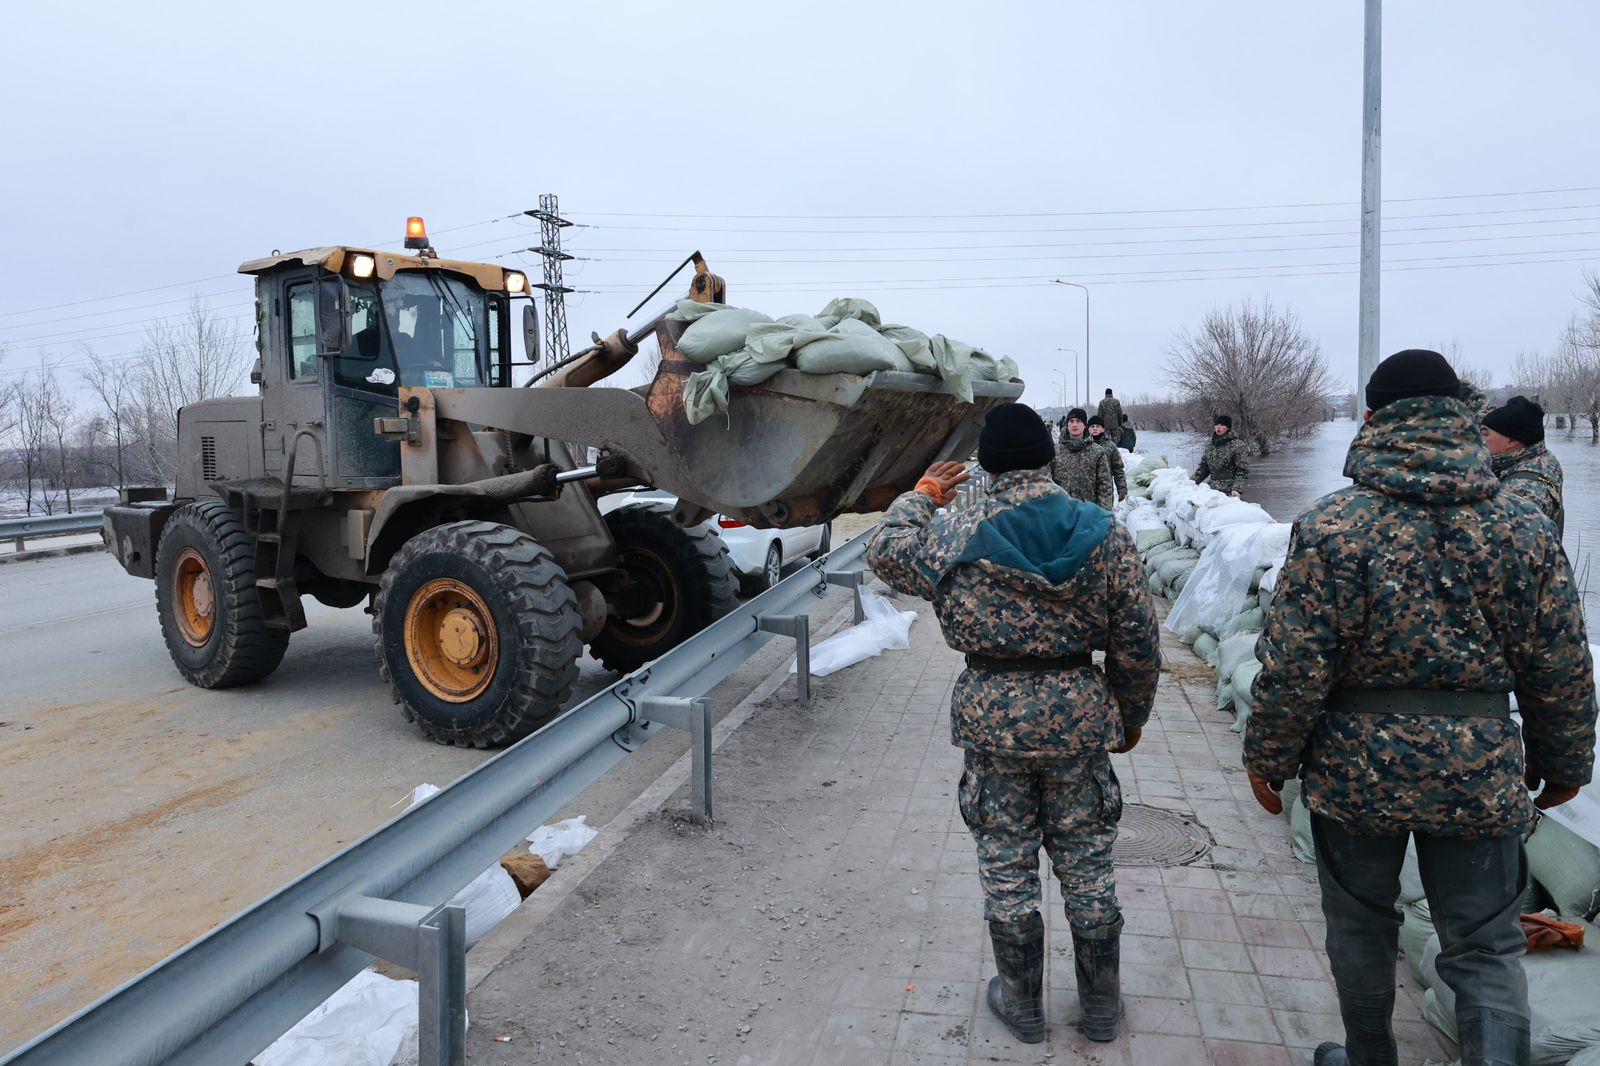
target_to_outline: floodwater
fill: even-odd
[[[1260,504],[1280,521],[1291,521],[1319,497],[1351,483],[1341,473],[1348,447],[1359,426],[1354,420],[1323,423],[1311,439],[1283,446],[1267,458],[1251,457],[1249,481],[1243,497]],[[1583,593],[1592,633],[1600,619],[1600,573],[1590,575],[1591,562],[1600,551],[1600,445],[1591,443],[1586,423],[1571,437],[1565,429],[1547,428],[1546,444],[1562,464],[1564,477],[1565,531],[1564,543]],[[1138,450],[1144,454],[1163,454],[1171,465],[1192,469],[1197,465],[1206,440],[1200,435],[1138,431]]]

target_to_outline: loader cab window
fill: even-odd
[[[308,282],[290,286],[287,293],[288,311],[289,368],[291,378],[297,380],[314,380],[318,377],[316,297],[313,284]]]
[[[489,346],[485,295],[468,283],[438,271],[401,271],[383,284],[381,303],[384,323],[392,347],[400,384],[436,388],[478,387],[489,383]]]
[[[399,377],[394,351],[384,321],[381,301],[377,287],[370,284],[350,283],[350,343],[335,362],[335,380],[341,386],[392,396],[397,394]]]

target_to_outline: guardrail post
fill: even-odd
[[[824,583],[830,586],[852,588],[854,606],[854,623],[859,624],[865,620],[863,591],[866,580],[866,572],[858,570],[851,571],[824,571],[823,576]]]
[[[13,538],[14,546],[14,550],[19,553],[23,552],[25,549],[25,538],[20,535]]]
[[[775,615],[757,616],[757,630],[791,637],[796,643],[796,668],[798,697],[802,703],[809,703],[811,677],[810,670],[809,615]]]
[[[415,970],[418,977],[419,1035],[419,1066],[465,1066],[466,947],[464,907],[445,904],[434,908],[359,895],[339,899],[329,909],[312,912],[323,932],[322,943],[339,942]]]
[[[707,698],[663,697],[645,696],[637,703],[639,718],[687,730],[690,735],[692,758],[692,775],[693,817],[697,824],[710,825],[713,818],[712,787],[712,703]]]

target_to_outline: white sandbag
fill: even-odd
[[[677,349],[686,359],[704,364],[745,347],[748,329],[757,324],[773,322],[769,316],[750,309],[729,307],[698,318],[689,325],[677,342]]]
[[[1136,550],[1143,552],[1161,544],[1174,541],[1174,536],[1171,530],[1164,524],[1158,523],[1156,526],[1134,533],[1134,537]]]
[[[1600,1044],[1596,1044],[1585,1050],[1580,1052],[1569,1061],[1568,1066],[1600,1066]]]
[[[257,1066],[391,1066],[418,1061],[418,983],[413,980],[395,980],[364,969],[251,1061]]]
[[[506,870],[497,863],[484,871],[449,899],[448,904],[464,907],[467,945],[469,949],[521,905],[522,899],[514,881]],[[412,794],[411,805],[416,806],[441,790],[430,783],[422,783],[415,787]]]
[[[844,373],[862,375],[884,370],[912,371],[911,363],[896,344],[859,319],[843,319],[831,330],[832,336],[809,343],[795,355],[795,366],[802,371],[811,374]]]
[[[1595,1005],[1600,1002],[1600,946],[1600,928],[1585,922],[1585,945],[1580,951],[1552,950],[1523,956],[1522,963],[1527,980],[1531,1015],[1531,1066],[1564,1066],[1578,1053],[1600,1043],[1600,1012]],[[1436,961],[1440,950],[1437,934],[1431,938],[1423,954],[1423,978],[1435,1003],[1430,1010],[1425,998],[1424,1017],[1452,1040],[1457,1039],[1454,992],[1437,976]],[[1562,916],[1562,920],[1579,920],[1574,916]]]
[[[1592,918],[1600,907],[1600,850],[1550,817],[1541,817],[1535,830],[1525,843],[1529,871],[1560,912]]]
[[[810,651],[810,670],[814,676],[826,676],[891,649],[903,650],[910,647],[909,633],[918,613],[914,611],[899,611],[886,597],[864,589],[861,594],[865,616],[864,620],[813,646]],[[791,661],[789,673],[797,673],[797,661]]]
[[[1246,632],[1219,640],[1217,669],[1220,677],[1231,680],[1233,676],[1246,661],[1254,661],[1258,633]]]
[[[1419,861],[1416,848],[1415,837],[1408,840],[1400,876],[1400,890],[1397,899],[1400,904],[1410,904],[1424,898],[1425,890],[1420,874]]]
[[[1234,692],[1232,683],[1228,680],[1219,681],[1217,697],[1217,710],[1222,711],[1227,710],[1234,705]]]
[[[1219,638],[1224,639],[1243,633],[1260,633],[1264,627],[1265,612],[1258,606],[1248,608],[1228,621],[1218,633]]]
[[[1228,526],[1237,525],[1263,524],[1273,522],[1272,516],[1260,505],[1237,500],[1231,502],[1218,504],[1204,508],[1196,515],[1196,523],[1204,532],[1211,533]]]
[[[1240,665],[1232,677],[1233,699],[1236,717],[1231,731],[1242,734],[1254,709],[1253,685],[1262,668],[1262,664],[1254,658]]]
[[[530,853],[540,856],[551,870],[557,869],[562,862],[579,852],[598,835],[598,831],[587,826],[585,814],[538,828],[526,838]]]
[[[1195,641],[1193,647],[1194,653],[1215,670],[1218,663],[1218,643],[1215,637],[1208,633],[1203,632]]]
[[[1155,530],[1165,530],[1170,533],[1156,508],[1145,506],[1130,507],[1124,502],[1116,505],[1121,520],[1130,533],[1135,534]]]

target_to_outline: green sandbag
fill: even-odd
[[[859,319],[843,319],[831,330],[832,336],[809,343],[795,355],[795,364],[801,371],[812,374],[844,373],[862,375],[884,370],[912,371],[911,362],[896,344]]]
[[[881,317],[875,305],[866,300],[857,298],[837,298],[830,301],[822,310],[817,317],[822,318],[833,316],[840,320],[858,320],[875,329],[881,325]]]
[[[1147,580],[1147,584],[1151,592],[1158,595],[1162,594],[1164,588],[1157,574],[1149,573]]]
[[[730,386],[750,386],[762,383],[786,368],[786,363],[779,359],[764,361],[748,347],[713,361],[705,370],[692,374],[684,384],[683,402],[687,420],[692,426],[727,410],[730,400]]]
[[[938,373],[939,367],[932,353],[931,338],[926,334],[911,327],[900,325],[886,325],[878,327],[880,334],[896,343],[916,371],[927,373]]]
[[[698,302],[684,297],[676,302],[674,310],[666,314],[665,318],[671,321],[689,323],[719,311],[730,309],[730,305],[714,302]]]
[[[1193,572],[1192,569],[1181,572],[1173,582],[1172,589],[1175,593],[1181,593],[1186,586]]]
[[[1600,850],[1559,823],[1542,815],[1535,830],[1525,843],[1529,872],[1549,896],[1559,912],[1592,918],[1600,905]]]
[[[1217,664],[1217,658],[1219,645],[1215,637],[1207,633],[1203,633],[1194,641],[1193,648],[1194,653],[1214,669]]]
[[[1231,681],[1224,681],[1218,685],[1217,708],[1220,712],[1229,709],[1235,702],[1234,688]]]
[[[1422,971],[1422,957],[1427,944],[1435,932],[1426,898],[1402,906],[1403,923],[1399,935],[1400,951],[1412,973],[1419,981],[1423,980]]]
[[[1294,807],[1290,810],[1291,844],[1294,856],[1303,863],[1316,863],[1315,848],[1311,826],[1311,814],[1302,794],[1296,800]]]
[[[949,390],[960,400],[967,403],[973,402],[971,383],[973,372],[971,357],[974,350],[971,346],[939,334],[930,338],[930,351],[939,375]]]
[[[1243,633],[1260,633],[1264,627],[1264,611],[1259,607],[1253,607],[1230,619],[1219,632],[1219,638],[1225,638]]]
[[[1158,545],[1173,541],[1173,535],[1170,529],[1164,526],[1158,528],[1142,530],[1134,535],[1136,551],[1146,552]]]
[[[790,359],[794,353],[811,343],[834,336],[821,322],[809,316],[785,316],[799,321],[779,321],[752,325],[747,332],[743,350],[752,358],[761,363],[780,362]]]
[[[1195,568],[1199,560],[1180,554],[1174,554],[1164,558],[1156,565],[1156,570],[1162,578],[1164,585],[1175,586],[1180,576],[1190,574]]]
[[[1232,680],[1233,692],[1233,703],[1237,717],[1230,731],[1242,734],[1254,709],[1253,685],[1262,668],[1262,664],[1258,660],[1252,659],[1240,665],[1234,673]]]
[[[762,323],[772,323],[772,318],[760,312],[743,308],[726,308],[699,318],[692,322],[677,341],[677,349],[686,359],[704,364],[745,347],[747,334],[752,326]]]

